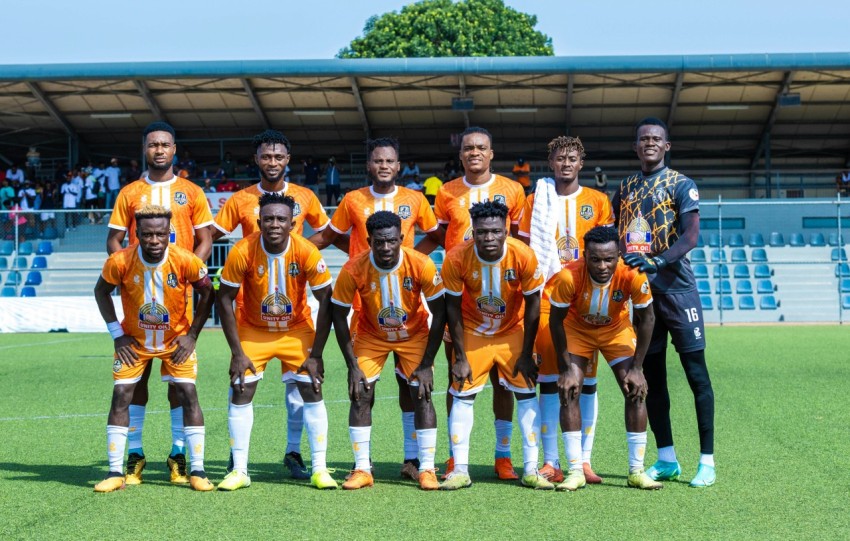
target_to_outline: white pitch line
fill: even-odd
[[[51,342],[40,342],[20,344],[12,345],[0,346],[0,350],[5,350],[9,349],[29,347],[40,346],[49,346],[49,345],[87,340],[89,338],[77,338],[73,339],[59,340]]]

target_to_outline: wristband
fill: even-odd
[[[125,334],[121,325],[118,321],[113,321],[115,322],[107,323],[107,329],[112,336],[113,340],[117,339],[121,337]]]

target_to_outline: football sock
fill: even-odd
[[[495,458],[511,458],[511,444],[513,425],[511,421],[508,421],[496,419],[494,425],[496,437]]]
[[[416,430],[416,440],[418,448],[418,458],[420,463],[419,470],[422,471],[434,469],[435,453],[437,438],[437,428],[431,429],[420,429]]]
[[[677,460],[675,450],[673,446],[664,447],[658,448],[658,460],[666,462],[676,462]]]
[[[146,406],[129,405],[129,417],[128,440],[127,445],[129,449],[128,453],[136,453],[144,457],[142,437]]]
[[[538,470],[539,453],[538,440],[540,432],[540,414],[538,401],[536,395],[530,395],[530,397],[516,401],[517,407],[517,416],[523,439],[523,453],[524,471],[526,475],[533,474]]]
[[[183,407],[178,407],[170,410],[171,420],[172,446],[170,454],[173,456],[177,454],[185,454],[184,430],[183,425]]]
[[[448,446],[449,453],[449,457],[453,457],[452,443],[451,432],[450,430],[447,430]],[[446,426],[450,426],[450,418],[451,420],[450,414],[447,418],[446,422]]]
[[[313,472],[322,471],[327,469],[326,461],[328,422],[328,418],[325,404],[322,399],[321,401],[312,403],[308,402],[303,403],[303,421],[306,425],[312,460],[311,468]]]
[[[644,469],[644,459],[647,440],[647,433],[645,432],[627,432],[628,455],[629,471],[633,472]]]
[[[416,432],[414,424],[414,412],[402,412],[403,438],[404,461],[416,459],[418,454],[418,446],[416,438]]]
[[[128,427],[112,425],[107,425],[106,429],[107,437],[107,452],[110,472],[118,472],[123,473],[124,456],[128,433]]]
[[[474,420],[474,402],[460,397],[455,397],[449,423],[449,431],[451,435],[452,448],[455,461],[455,470],[460,471],[457,466],[462,466],[466,469],[469,459],[469,442]]]
[[[349,428],[350,442],[351,440],[355,461],[355,469],[362,470],[367,472],[371,471],[370,456],[370,448],[371,426],[350,426]]]
[[[205,433],[205,426],[185,426],[184,431],[186,440],[186,444],[189,450],[190,460],[190,472],[199,471],[204,471]]]
[[[715,467],[714,458],[713,454],[702,454],[700,455],[699,464],[700,464],[712,467]]]
[[[567,461],[569,465],[570,470],[582,470],[581,431],[566,431],[562,433]]]
[[[557,393],[545,394],[541,393],[539,396],[541,420],[541,434],[544,456],[544,463],[551,465],[556,468],[560,468],[559,459],[558,439],[559,435],[559,421],[560,401]]]
[[[252,403],[241,405],[237,405],[230,403],[228,410],[228,425],[231,442],[231,452],[233,459],[233,470],[242,472],[247,475],[247,468],[249,448],[251,432],[254,418],[254,413]]]
[[[292,382],[286,382],[287,433],[287,445],[285,455],[291,452],[300,453],[302,433],[304,425],[304,402],[296,383]]]
[[[579,397],[579,405],[581,413],[582,431],[582,461],[591,464],[591,455],[594,442],[598,411],[598,394],[595,392],[591,394],[581,393]],[[596,379],[594,378],[585,378],[584,385],[596,385]]]
[[[705,360],[704,350],[681,353],[680,358],[685,374],[694,397],[701,453],[707,455],[713,454],[714,436],[714,418],[715,400],[712,386]]]

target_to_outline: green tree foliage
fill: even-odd
[[[424,0],[404,7],[398,12],[392,12],[379,16],[375,15],[369,18],[365,24],[362,37],[355,38],[348,47],[341,49],[337,56],[341,58],[399,58],[422,57],[489,56],[549,56],[554,55],[551,38],[533,28],[537,25],[537,16],[519,12],[505,5],[503,0]]]

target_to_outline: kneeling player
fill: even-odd
[[[366,220],[369,250],[361,253],[344,265],[338,277],[332,298],[334,329],[348,368],[349,395],[351,400],[349,419],[349,431],[355,458],[355,470],[343,485],[343,489],[357,489],[372,486],[374,482],[370,465],[371,413],[374,402],[375,384],[390,352],[395,352],[398,360],[396,372],[404,381],[414,404],[414,424],[419,464],[418,481],[423,490],[439,489],[434,467],[436,440],[436,415],[431,399],[434,357],[439,347],[445,322],[445,307],[442,281],[431,259],[411,249],[402,246],[401,223],[400,217],[390,211],[377,211]],[[356,336],[353,341],[346,320],[357,293],[362,301],[362,308],[357,313]],[[433,319],[429,331],[427,314],[421,301],[421,294],[425,297]]]
[[[259,231],[238,242],[229,253],[222,273],[218,305],[223,330],[232,353],[230,369],[231,393],[228,416],[233,468],[217,487],[229,491],[251,486],[247,468],[250,438],[253,422],[252,400],[267,363],[275,357],[281,360],[283,382],[295,381],[304,403],[303,412],[312,454],[312,485],[322,489],[338,488],[326,467],[327,431],[328,426],[327,413],[321,390],[323,378],[323,351],[329,331],[328,325],[320,325],[318,333],[314,331],[306,288],[308,282],[315,298],[319,301],[318,321],[327,321],[331,290],[331,276],[317,248],[303,237],[292,233],[294,199],[271,191],[259,198]],[[235,318],[232,304],[241,288],[243,292],[243,304]]]
[[[115,360],[113,364],[114,390],[107,428],[107,446],[110,472],[107,477],[93,488],[97,492],[109,492],[124,488],[123,462],[129,423],[129,406],[135,387],[149,363],[156,357],[162,360],[162,380],[173,383],[182,406],[185,436],[190,454],[190,485],[194,490],[207,491],[214,488],[205,473],[203,464],[205,431],[203,414],[199,405],[195,385],[197,371],[196,340],[210,314],[214,295],[205,264],[191,252],[169,243],[171,211],[160,206],[147,205],[135,213],[136,233],[139,243],[114,253],[107,260],[94,291],[99,310],[114,340]],[[193,323],[189,326],[186,297],[190,283],[200,297]],[[118,322],[111,295],[115,287],[120,287],[124,318],[123,322]]]
[[[558,353],[559,375],[558,385],[561,402],[560,418],[569,471],[564,481],[556,489],[574,491],[585,486],[586,481],[582,466],[580,394],[587,365],[594,352],[599,350],[611,366],[625,398],[625,413],[629,460],[628,486],[644,489],[658,489],[663,486],[644,472],[647,417],[645,402],[647,387],[642,368],[654,324],[653,311],[648,308],[652,300],[648,281],[645,275],[625,265],[619,265],[618,232],[611,227],[594,227],[584,237],[585,250],[582,259],[572,262],[556,276],[550,298],[551,312],[549,324],[555,349]],[[630,298],[639,321],[636,333],[630,321],[627,302]]]

